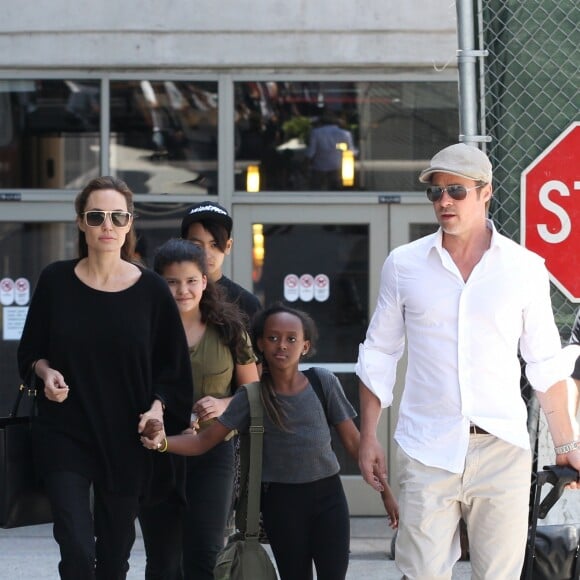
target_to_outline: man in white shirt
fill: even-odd
[[[400,493],[400,520],[396,551],[397,565],[408,580],[449,580],[460,553],[458,524],[461,517],[467,523],[473,578],[484,580],[514,580],[520,577],[527,534],[531,457],[525,404],[520,393],[520,370],[518,348],[526,363],[526,374],[544,409],[557,453],[557,462],[580,468],[580,447],[576,439],[576,424],[569,411],[566,383],[578,353],[577,345],[562,349],[551,306],[548,273],[541,258],[498,233],[487,216],[487,207],[492,196],[492,166],[486,155],[475,147],[457,143],[438,152],[420,176],[441,228],[435,233],[393,250],[383,266],[378,303],[359,353],[356,372],[360,380],[361,426],[359,464],[365,481],[379,490],[386,480],[386,460],[375,432],[382,408],[392,403],[396,367],[407,342],[408,366],[395,436]]]

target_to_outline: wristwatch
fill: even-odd
[[[580,444],[578,441],[574,441],[561,446],[559,446],[554,448],[555,453],[558,455],[563,455],[568,453],[569,452],[574,451],[580,449]]]

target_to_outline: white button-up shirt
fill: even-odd
[[[408,353],[408,364],[395,439],[406,453],[422,463],[457,473],[462,473],[469,440],[469,423],[474,423],[496,436],[521,448],[529,448],[526,407],[520,392],[521,369],[518,357],[518,346],[526,364],[526,374],[534,389],[545,391],[556,382],[569,376],[577,353],[563,352],[552,312],[548,273],[541,258],[498,233],[488,220],[492,235],[490,246],[465,282],[447,251],[442,248],[442,230],[391,251],[383,266],[379,298],[364,341],[360,346],[355,372],[361,380],[380,400],[384,408],[392,403],[396,366],[404,351],[406,334]]]

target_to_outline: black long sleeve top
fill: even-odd
[[[41,474],[53,470],[72,470],[99,481],[108,489],[117,493],[143,495],[152,487],[153,464],[165,483],[154,490],[157,494],[180,486],[181,470],[172,458],[142,448],[137,430],[140,414],[148,410],[155,398],[160,398],[166,407],[164,418],[167,432],[178,432],[188,426],[192,407],[193,389],[187,343],[177,308],[164,279],[146,269],[134,285],[120,292],[102,292],[86,285],[73,273],[77,260],[52,263],[42,271],[32,299],[18,350],[18,360],[21,377],[36,359],[47,359],[51,367],[60,371],[70,389],[67,399],[59,404],[45,398],[41,384],[38,396],[38,415],[33,424],[34,447]]]

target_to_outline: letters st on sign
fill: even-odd
[[[580,302],[580,250],[580,170],[580,122],[574,122],[537,158],[521,174],[521,243],[527,248],[541,255],[545,260],[553,282],[571,302]]]

